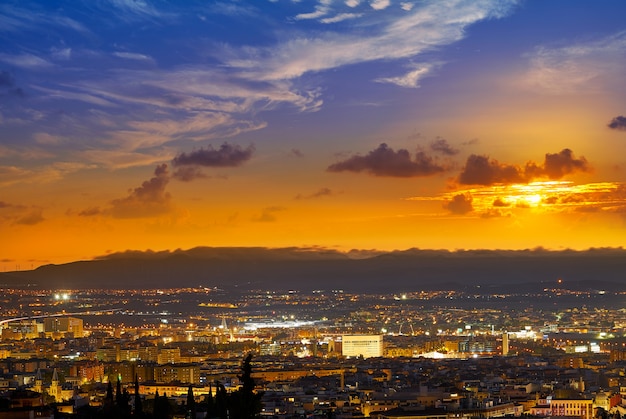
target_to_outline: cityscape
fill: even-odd
[[[0,5],[0,419],[622,419],[626,414],[626,6],[625,0],[1,0]]]
[[[260,417],[283,417],[459,418],[518,416],[564,416],[594,418],[600,414],[621,415],[626,357],[626,309],[622,304],[626,291],[569,290],[563,280],[555,280],[552,285],[536,293],[514,291],[492,295],[454,290],[421,291],[385,294],[354,293],[341,290],[229,291],[207,287],[142,290],[89,289],[51,290],[31,287],[3,289],[0,357],[7,411],[32,411],[39,417],[138,417],[134,400],[120,413],[107,406],[107,385],[119,386],[117,391],[139,397],[143,406],[140,414],[157,416],[154,406],[159,395],[168,397],[170,417],[188,417],[189,393],[193,394],[195,417],[211,417],[207,397],[217,395],[218,383],[229,393],[242,388],[241,364],[250,355],[251,375],[260,398]]]

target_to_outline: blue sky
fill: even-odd
[[[626,44],[625,3],[621,1],[425,1],[365,0],[187,1],[100,0],[96,1],[6,1],[0,4],[0,226],[14,242],[6,260],[31,258],[39,263],[85,257],[127,248],[164,248],[200,245],[263,245],[268,231],[281,231],[266,245],[314,245],[350,247],[550,247],[621,246],[623,242],[625,125],[620,118],[626,114]],[[535,181],[565,181],[574,186],[608,183],[611,200],[585,194],[586,209],[564,205],[547,208],[555,196],[532,196],[541,209],[523,204],[496,208],[477,200],[486,193],[459,181],[475,162],[483,162],[492,179]],[[67,240],[68,251],[27,256],[28,237],[58,237],[69,223],[86,234]],[[563,241],[527,234],[553,222],[552,217],[561,217],[569,232]],[[128,244],[121,239],[129,229],[119,219],[135,219],[134,236],[146,238]],[[379,216],[387,226],[362,236]],[[512,239],[503,243],[496,232],[510,227]],[[436,219],[442,229],[419,227]],[[517,177],[501,177],[505,170],[516,171]],[[475,240],[477,231],[485,231],[486,240]],[[363,221],[353,216],[368,207]],[[559,163],[558,180],[551,165]],[[317,225],[315,234],[302,226]],[[335,223],[351,226],[336,230]]]

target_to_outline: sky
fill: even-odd
[[[579,249],[626,246],[626,2],[574,0],[273,0],[233,1],[95,0],[49,1],[7,0],[0,2],[0,270],[8,271],[88,259],[125,250],[169,250],[208,246],[306,247],[348,251],[352,249]]]

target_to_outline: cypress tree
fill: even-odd
[[[218,381],[216,381],[215,413],[215,417],[222,419],[228,419],[229,402],[227,393],[224,386]]]
[[[231,401],[230,406],[233,414],[232,417],[245,418],[245,419],[258,417],[262,409],[261,399],[262,395],[261,393],[255,393],[255,383],[252,377],[252,368],[251,364],[252,356],[250,353],[242,362],[241,373],[238,377],[242,385],[239,390],[231,394]]]
[[[212,383],[209,383],[209,392],[205,398],[205,402],[207,406],[207,408],[206,419],[211,419],[215,418],[216,414],[215,400],[213,396]]]
[[[105,405],[112,405],[113,403],[113,390],[112,385],[110,381],[108,381],[107,391],[106,394],[105,401]]]
[[[186,405],[186,419],[195,419],[196,417],[196,410],[195,399],[193,393],[193,389],[191,385],[189,385],[187,396]]]
[[[136,373],[135,377],[134,392],[134,415],[140,417],[144,416],[143,415],[143,409],[142,402],[141,398],[139,394],[139,388],[138,377]]]
[[[169,419],[171,416],[171,408],[169,400],[166,394],[162,396],[158,396],[158,391],[155,396],[153,416],[154,419]]]

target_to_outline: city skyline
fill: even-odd
[[[0,248],[4,266],[27,268],[86,259],[127,250],[189,249],[198,246],[243,246],[328,248],[343,251],[354,249],[579,249],[626,246],[626,88],[622,80],[626,67],[626,5],[619,1],[401,1],[387,0],[222,2],[173,4],[159,1],[114,0],[98,2],[6,2],[0,5]]]

